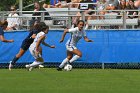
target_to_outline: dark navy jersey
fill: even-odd
[[[0,35],[4,35],[4,32],[2,27],[0,25]]]
[[[33,42],[34,40],[34,38],[32,38],[33,33],[34,34],[38,34],[40,32],[37,30],[32,30],[29,34],[23,41],[21,47],[23,50],[27,50]]]
[[[34,30],[32,30],[29,34],[24,40],[26,43],[31,44],[33,43],[34,38],[32,38],[33,33],[34,34],[36,34],[40,31]]]

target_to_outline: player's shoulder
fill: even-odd
[[[46,34],[42,31],[37,34],[41,35],[45,35]]]
[[[79,30],[78,27],[74,27],[76,28],[71,28],[68,30],[77,31]]]

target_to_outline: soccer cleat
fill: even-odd
[[[32,71],[33,67],[29,67],[28,71]]]
[[[39,65],[39,69],[42,68],[44,68],[44,65]]]
[[[9,65],[9,69],[11,72],[12,66],[13,68],[12,61],[10,61]]]
[[[30,67],[30,65],[25,65],[25,67],[29,70],[27,71],[32,71],[33,67]]]
[[[57,70],[58,71],[62,71],[62,68],[58,67]]]
[[[27,68],[31,67],[29,65],[25,65],[26,69]]]

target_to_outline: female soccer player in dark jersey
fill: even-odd
[[[23,55],[28,49],[33,42],[35,37],[41,30],[42,26],[47,25],[43,22],[39,22],[41,23],[35,23],[33,27],[30,31],[29,35],[22,41],[22,44],[18,53],[19,54],[15,54],[17,55],[12,59],[14,60],[10,61],[9,68],[10,71],[15,64],[18,59],[22,56],[23,56]]]
[[[8,24],[7,21],[6,21],[1,22],[0,20],[0,41],[5,42],[10,42],[10,43],[15,41],[13,40],[9,40],[5,39],[4,34],[4,28],[5,30]]]

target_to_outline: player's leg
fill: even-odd
[[[40,54],[42,55],[42,47],[39,47]],[[41,63],[39,66],[39,69],[44,67],[43,63],[42,65]]]
[[[70,52],[76,55],[74,56],[73,57],[71,60],[68,61],[71,63],[80,58],[81,56],[82,58],[82,54],[80,50],[76,49],[75,49],[72,51]]]
[[[25,66],[28,68],[31,67],[36,67],[42,64],[43,64],[44,61],[42,57],[38,58],[31,64]]]
[[[67,58],[65,58],[59,66],[60,70],[61,69],[65,66],[66,62],[67,64],[72,57],[74,55],[69,51],[67,51]]]
[[[39,48],[39,54],[37,55],[36,56],[35,49],[34,47],[30,47],[29,49],[31,54],[35,59],[35,60],[32,64],[26,65],[26,68],[30,69],[28,70],[31,71],[31,69],[40,65],[43,64],[44,61],[42,57],[41,52],[42,48]]]
[[[13,64],[14,66],[16,62],[26,51],[21,48],[20,49],[20,50],[16,56],[14,57],[12,61],[10,61],[9,68],[9,70],[11,70],[13,66]]]

